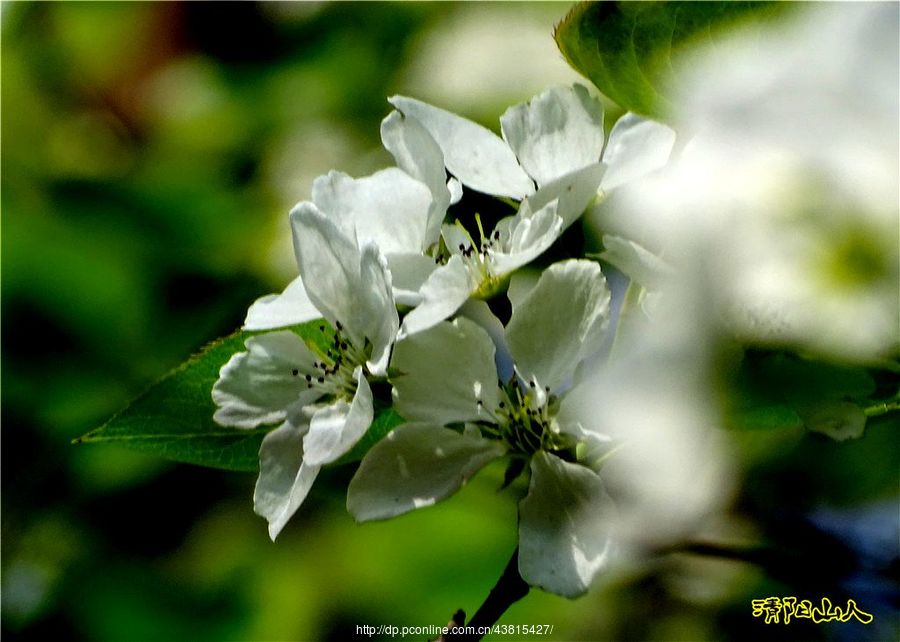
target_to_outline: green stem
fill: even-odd
[[[522,578],[518,570],[518,547],[514,552],[498,581],[482,605],[465,626],[471,630],[476,631],[492,627],[511,605],[523,598],[528,594],[530,587]],[[482,639],[482,635],[475,633],[460,632],[456,633],[452,632],[443,638],[446,642],[477,642]]]

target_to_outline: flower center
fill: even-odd
[[[468,271],[479,285],[472,294],[476,299],[488,299],[495,295],[502,287],[503,279],[494,275],[493,262],[493,255],[501,242],[501,232],[495,229],[491,234],[485,235],[480,216],[476,213],[475,218],[478,229],[479,240],[477,242],[458,219],[455,225],[461,230],[468,242],[460,242],[452,250],[461,256]]]
[[[575,445],[568,437],[559,433],[555,426],[555,417],[559,404],[558,398],[550,393],[549,388],[540,388],[537,382],[533,380],[523,387],[515,378],[505,384],[500,380],[501,402],[492,417],[496,424],[481,427],[486,436],[506,442],[509,446],[511,452],[529,456],[540,450],[559,451],[571,448]]]
[[[361,349],[354,345],[350,338],[343,334],[343,325],[337,320],[333,327],[324,323],[319,326],[320,340],[312,342],[312,348],[321,359],[313,362],[311,369],[297,367],[292,370],[292,375],[301,379],[309,389],[316,389],[324,396],[352,398],[356,390],[356,381],[353,375],[356,367],[361,365],[364,367],[371,347],[368,343]]]

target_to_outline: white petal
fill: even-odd
[[[447,183],[447,187],[451,196],[449,205],[457,204],[461,200],[463,193],[462,184],[455,178],[451,177]]]
[[[460,224],[446,224],[442,226],[442,231],[441,235],[445,245],[453,253],[457,253],[461,252],[460,245],[464,248],[472,245],[473,241],[468,231],[463,228]]]
[[[268,520],[270,537],[274,541],[290,518],[304,501],[319,471],[319,467],[309,465],[303,462],[302,439],[302,431],[286,424],[265,436],[261,444],[259,456],[260,464],[260,473],[254,493],[254,511]]]
[[[352,238],[355,230],[360,245],[370,241],[375,242],[384,253],[403,252],[422,252],[433,240],[426,243],[426,227],[432,199],[428,187],[398,168],[388,168],[367,177],[356,179],[337,171],[319,177],[313,182],[312,195],[314,204],[342,229],[347,236]]]
[[[391,274],[387,267],[387,263],[376,245],[370,244],[363,247],[360,262],[360,288],[358,294],[358,315],[346,322],[350,324],[357,324],[363,333],[372,342],[372,353],[367,365],[373,375],[381,375],[386,373],[391,347],[398,334],[399,326],[399,319],[392,293]]]
[[[280,295],[269,295],[259,298],[250,306],[243,326],[243,330],[254,331],[276,329],[307,322],[316,319],[321,318],[321,314],[312,303],[306,293],[301,277],[297,276]]]
[[[669,158],[676,138],[675,131],[660,123],[646,119],[632,113],[627,113],[618,120],[610,133],[606,149],[603,155],[603,161],[608,167],[600,188],[607,192],[622,184],[641,177],[665,165]]]
[[[563,220],[563,229],[565,229],[580,217],[596,196],[607,167],[601,163],[594,163],[572,173],[568,174],[548,183],[532,195],[527,198],[526,202],[531,211],[536,212],[554,200],[558,199],[556,212]]]
[[[422,507],[430,506],[454,493],[484,466],[505,453],[505,448],[501,443],[468,434],[463,435],[437,425],[410,423],[397,427],[367,453],[348,488],[347,509],[358,522],[385,519]]]
[[[358,366],[353,374],[357,384],[356,392],[351,404],[342,399],[316,410],[310,420],[309,429],[303,441],[304,461],[311,465],[322,465],[333,462],[348,452],[368,430],[374,418],[373,399],[370,387],[362,372],[362,368]]]
[[[631,279],[646,288],[656,288],[668,276],[673,273],[672,268],[663,260],[639,244],[621,237],[607,234],[603,236],[604,251],[600,254],[600,258],[610,263]]]
[[[466,267],[459,255],[454,255],[449,259],[448,263],[435,269],[425,282],[420,291],[422,302],[404,318],[400,333],[400,338],[416,334],[431,327],[450,316],[466,301],[477,286],[472,280]]]
[[[504,138],[516,154],[522,166],[535,180],[539,187],[587,165],[599,162],[604,143],[603,108],[599,101],[592,97],[584,87],[577,84],[573,87],[557,87],[549,89],[525,103],[511,107],[501,116],[501,125]]]
[[[569,463],[540,450],[532,459],[529,493],[519,504],[519,570],[522,577],[529,584],[562,596],[573,598],[586,592],[595,576],[605,565],[609,557],[610,539],[615,513],[615,508],[600,479],[594,472],[580,465]]]
[[[506,342],[504,326],[491,310],[484,300],[470,299],[459,309],[459,314],[475,322],[488,333],[495,347],[496,351],[494,360],[499,378],[503,381],[507,381],[514,375],[514,367],[513,360]]]
[[[490,414],[499,406],[499,394],[494,356],[494,346],[487,332],[475,323],[465,318],[458,318],[452,322],[444,322],[397,343],[391,365],[401,373],[393,378],[395,409],[405,418],[416,421],[426,421],[441,424],[467,421],[490,420]]]
[[[218,408],[214,416],[215,421],[223,425],[247,428],[284,421],[290,408],[311,403],[322,395],[317,389],[307,387],[304,375],[316,373],[313,364],[316,359],[297,334],[287,331],[280,331],[252,337],[244,343],[248,351],[235,354],[220,370],[219,377],[212,390],[212,397]]]
[[[559,388],[574,372],[579,362],[599,348],[609,322],[610,293],[599,265],[588,260],[569,260],[553,264],[544,271],[535,287],[514,309],[507,327],[507,340],[517,366],[526,378],[535,377],[553,390]]]
[[[401,112],[418,120],[428,131],[440,147],[448,170],[464,185],[484,193],[520,199],[534,191],[533,183],[519,165],[514,154],[504,141],[486,128],[452,113],[411,98],[395,96],[388,100]]]
[[[415,118],[408,118],[398,111],[394,111],[381,122],[381,136],[384,146],[393,156],[399,168],[425,185],[430,191],[432,199],[428,212],[425,228],[425,247],[437,241],[441,224],[451,200],[451,194],[448,188],[443,155],[439,146],[425,128]]]
[[[501,239],[505,251],[493,253],[491,269],[494,276],[501,276],[507,274],[530,262],[550,247],[562,233],[563,221],[556,213],[556,202],[552,202],[533,214],[529,213],[526,206],[515,216],[497,223],[502,235]]]
[[[348,237],[310,202],[301,202],[293,209],[290,216],[292,225],[294,246],[301,275],[307,275],[305,286],[308,296],[315,306],[333,326],[336,320],[344,324],[352,312],[353,299],[358,288],[360,255],[356,242]],[[363,337],[352,337],[357,340]]]
[[[388,267],[391,273],[394,300],[398,305],[417,306],[422,299],[420,292],[421,287],[430,275],[437,267],[434,260],[428,256],[421,254],[392,254],[386,256]]]
[[[383,259],[374,245],[367,245],[362,251],[311,203],[301,203],[291,212],[295,249],[302,274],[306,275],[305,286],[310,298],[325,318],[334,325],[336,321],[342,323],[354,344],[361,348],[367,336],[374,345],[372,358],[375,365],[383,362],[395,334],[398,321],[391,293],[390,274]]]
[[[595,450],[609,445],[612,440],[610,436],[602,432],[595,416],[590,415],[589,409],[598,402],[596,396],[596,391],[591,385],[576,385],[562,397],[556,419],[561,432],[575,437],[578,441],[586,444],[589,450]]]
[[[543,271],[532,268],[527,268],[515,272],[510,278],[507,290],[507,296],[513,308],[517,307],[531,291],[536,285]]]

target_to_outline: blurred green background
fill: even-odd
[[[346,3],[3,3],[2,10],[2,633],[5,639],[138,640],[347,640],[361,624],[443,625],[457,608],[476,610],[515,546],[515,505],[498,489],[503,469],[490,468],[448,503],[386,523],[356,526],[342,506],[352,466],[328,471],[275,545],[250,504],[255,477],[177,465],[110,446],[70,446],[70,440],[93,428],[204,343],[238,328],[250,301],[282,288],[295,273],[286,213],[295,202],[308,197],[313,178],[335,167],[358,177],[391,163],[377,136],[391,93],[409,94],[475,118],[494,128],[502,110],[552,84],[576,80],[552,42],[552,27],[568,10],[568,4]],[[850,565],[817,579],[816,597],[845,589],[888,627],[763,626],[749,615],[753,598],[795,594],[810,566],[674,554],[616,572],[583,599],[572,602],[536,591],[509,610],[502,623],[554,624],[552,639],[874,639],[897,632],[896,488],[899,463],[896,435],[889,425],[873,425],[861,441],[840,445],[799,433],[744,434],[736,441],[742,490],[722,532],[827,555],[846,551]],[[809,515],[814,508],[842,524],[878,524],[847,539],[826,534]],[[852,543],[874,543],[875,552],[864,558]]]

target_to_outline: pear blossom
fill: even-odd
[[[469,297],[486,298],[500,290],[510,274],[546,251],[591,202],[617,186],[664,165],[674,142],[674,132],[663,125],[629,114],[618,120],[604,146],[603,106],[580,85],[552,88],[524,103],[509,108],[501,118],[502,139],[480,125],[417,100],[397,95],[389,100],[406,118],[419,120],[441,150],[447,170],[466,187],[497,196],[521,200],[517,214],[500,221],[494,230],[479,229],[478,239],[458,226],[444,227],[443,240],[449,256],[437,257],[447,262],[436,269],[422,285],[420,305],[404,319],[401,336],[419,332],[452,315]]]
[[[675,134],[666,126],[630,113],[618,119],[604,147],[603,106],[581,84],[570,87],[552,87],[525,103],[510,107],[500,118],[502,139],[484,127],[447,111],[409,97],[395,96],[388,100],[404,115],[418,120],[432,136],[443,153],[447,170],[465,186],[484,193],[520,201],[553,184],[559,179],[602,162],[610,168],[606,175],[590,172],[583,174],[581,180],[607,191],[633,178],[647,173],[665,164],[673,147]]]
[[[391,269],[396,302],[412,306],[420,301],[417,292],[436,264],[426,255],[439,239],[441,226],[448,207],[461,198],[461,188],[455,179],[446,180],[441,150],[421,124],[394,111],[381,124],[381,135],[384,146],[395,158],[398,166],[381,170],[369,176],[356,179],[335,169],[313,181],[311,202],[320,211],[329,217],[346,235],[357,238],[360,243],[373,242],[381,249]],[[319,313],[307,294],[301,275],[295,278],[280,295],[267,295],[256,301],[249,309],[244,326],[244,330],[266,330],[286,327],[319,318]],[[293,211],[307,206],[306,202],[300,202]]]
[[[373,397],[368,377],[385,376],[391,348],[400,325],[391,289],[391,275],[380,250],[372,241],[360,246],[312,203],[303,203],[292,212],[295,251],[305,283],[305,290],[321,321],[320,330],[328,342],[327,348],[310,347],[295,333],[285,330],[256,335],[245,341],[246,351],[234,355],[222,368],[211,395],[218,407],[214,417],[219,424],[244,429],[278,425],[263,439],[260,450],[260,474],[254,494],[254,510],[268,520],[270,537],[275,538],[306,497],[321,467],[342,457],[364,435],[374,418]]]
[[[528,583],[570,598],[582,594],[609,560],[614,507],[597,472],[589,465],[599,452],[608,447],[608,440],[577,403],[568,403],[579,396],[578,387],[568,392],[577,366],[600,347],[609,325],[610,293],[597,263],[574,259],[549,266],[532,290],[516,301],[503,338],[515,362],[516,376],[507,381],[498,380],[494,344],[485,329],[464,316],[441,323],[397,343],[392,361],[395,409],[412,422],[399,426],[367,453],[349,487],[347,507],[358,521],[385,519],[434,503],[452,494],[486,464],[505,455],[530,470],[529,491],[519,504],[519,572]],[[464,426],[462,433],[452,427]]]

